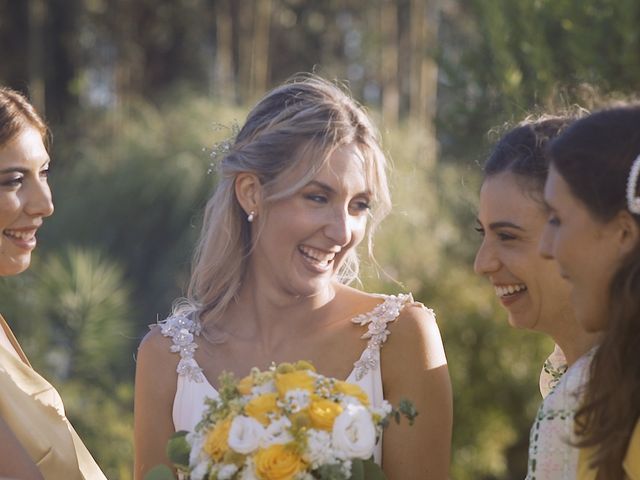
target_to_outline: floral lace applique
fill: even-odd
[[[362,379],[367,372],[378,366],[379,358],[377,354],[391,332],[387,328],[387,324],[396,320],[402,310],[406,305],[414,302],[413,298],[411,294],[401,294],[395,295],[385,296],[385,300],[371,311],[357,316],[351,319],[352,322],[363,326],[367,324],[367,332],[360,337],[364,339],[369,339],[366,349],[360,359],[354,363],[354,369],[356,380]]]
[[[194,359],[195,350],[197,349],[197,345],[194,340],[196,335],[200,335],[201,326],[191,315],[179,314],[175,314],[170,316],[166,319],[158,323],[164,336],[172,338],[172,345],[170,350],[175,353],[179,353],[181,357],[176,369],[179,376],[186,376],[191,380],[199,383],[205,380],[202,370]]]

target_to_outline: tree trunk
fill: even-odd
[[[380,30],[382,39],[381,52],[381,73],[382,95],[382,114],[385,125],[392,127],[398,124],[400,103],[398,73],[398,43],[399,39],[398,34],[398,7],[395,0],[382,0],[380,11]]]
[[[30,0],[28,3],[29,12],[28,43],[28,56],[29,86],[30,100],[38,112],[45,116],[45,80],[44,49],[45,43],[44,28],[47,6],[43,0]]]
[[[272,0],[257,0],[254,18],[254,27],[253,42],[251,56],[251,81],[249,87],[249,98],[254,99],[264,94],[268,87],[269,67],[269,52],[271,21],[272,7]]]
[[[233,18],[231,12],[230,0],[219,0],[216,4],[216,49],[215,72],[215,90],[214,95],[223,99],[223,101],[230,101],[235,99],[235,75],[233,63]]]
[[[411,7],[411,60],[409,117],[411,125],[420,130],[426,137],[426,145],[432,158],[435,158],[436,152],[435,123],[436,110],[438,66],[433,57],[437,44],[437,37],[439,17],[439,0],[412,0]]]

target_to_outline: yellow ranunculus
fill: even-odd
[[[249,402],[245,407],[245,413],[249,416],[254,418],[264,425],[268,425],[269,423],[268,413],[278,413],[279,409],[276,402],[278,397],[276,393],[266,393],[253,398]]]
[[[237,388],[241,395],[249,395],[254,385],[253,384],[253,376],[249,375],[240,380],[237,385]]]
[[[232,417],[228,417],[221,421],[208,433],[204,443],[203,449],[210,457],[216,461],[220,461],[229,448],[228,445],[228,436],[232,421]]]
[[[335,392],[351,396],[358,399],[363,405],[368,406],[370,402],[367,394],[363,391],[361,387],[357,385],[342,381],[337,381],[334,386]]]
[[[288,373],[276,374],[275,383],[276,388],[281,398],[284,398],[287,391],[298,389],[306,390],[313,393],[314,387],[314,378],[310,376],[307,370],[299,370]]]
[[[292,480],[296,474],[305,470],[306,464],[298,454],[292,449],[280,444],[275,444],[267,448],[258,451],[254,457],[256,474],[260,480]]]
[[[335,419],[344,409],[337,403],[333,401],[319,397],[314,397],[308,409],[308,413],[312,423],[315,428],[331,431]]]

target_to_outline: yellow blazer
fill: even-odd
[[[63,403],[56,389],[33,369],[5,320],[0,315],[0,326],[6,333],[10,341],[21,358],[19,359],[0,344],[0,415],[12,430],[47,480],[106,480],[106,478],[66,418]]]
[[[640,420],[638,420],[631,437],[623,463],[623,469],[626,475],[629,480],[640,480]],[[581,449],[579,455],[577,480],[595,480],[597,471],[588,467],[589,460],[590,449]]]

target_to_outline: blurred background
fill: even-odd
[[[394,210],[377,235],[375,253],[384,270],[401,285],[369,266],[361,279],[365,289],[393,293],[405,290],[436,310],[448,354],[455,396],[452,478],[459,480],[522,479],[525,474],[529,428],[540,400],[537,375],[553,344],[540,335],[510,329],[491,287],[472,272],[473,257],[480,240],[474,229],[481,165],[500,131],[529,114],[579,104],[589,109],[634,94],[640,86],[640,1],[629,0],[0,0],[0,83],[26,92],[51,125],[55,214],[45,224],[33,266],[26,274],[0,280],[0,306],[36,367],[61,391],[69,416],[110,479],[131,479],[133,387],[136,348],[148,325],[168,315],[172,300],[183,294],[202,208],[217,179],[209,172],[212,148],[231,134],[233,123],[242,123],[251,105],[266,91],[296,72],[309,71],[343,82],[376,119],[393,165]]]

